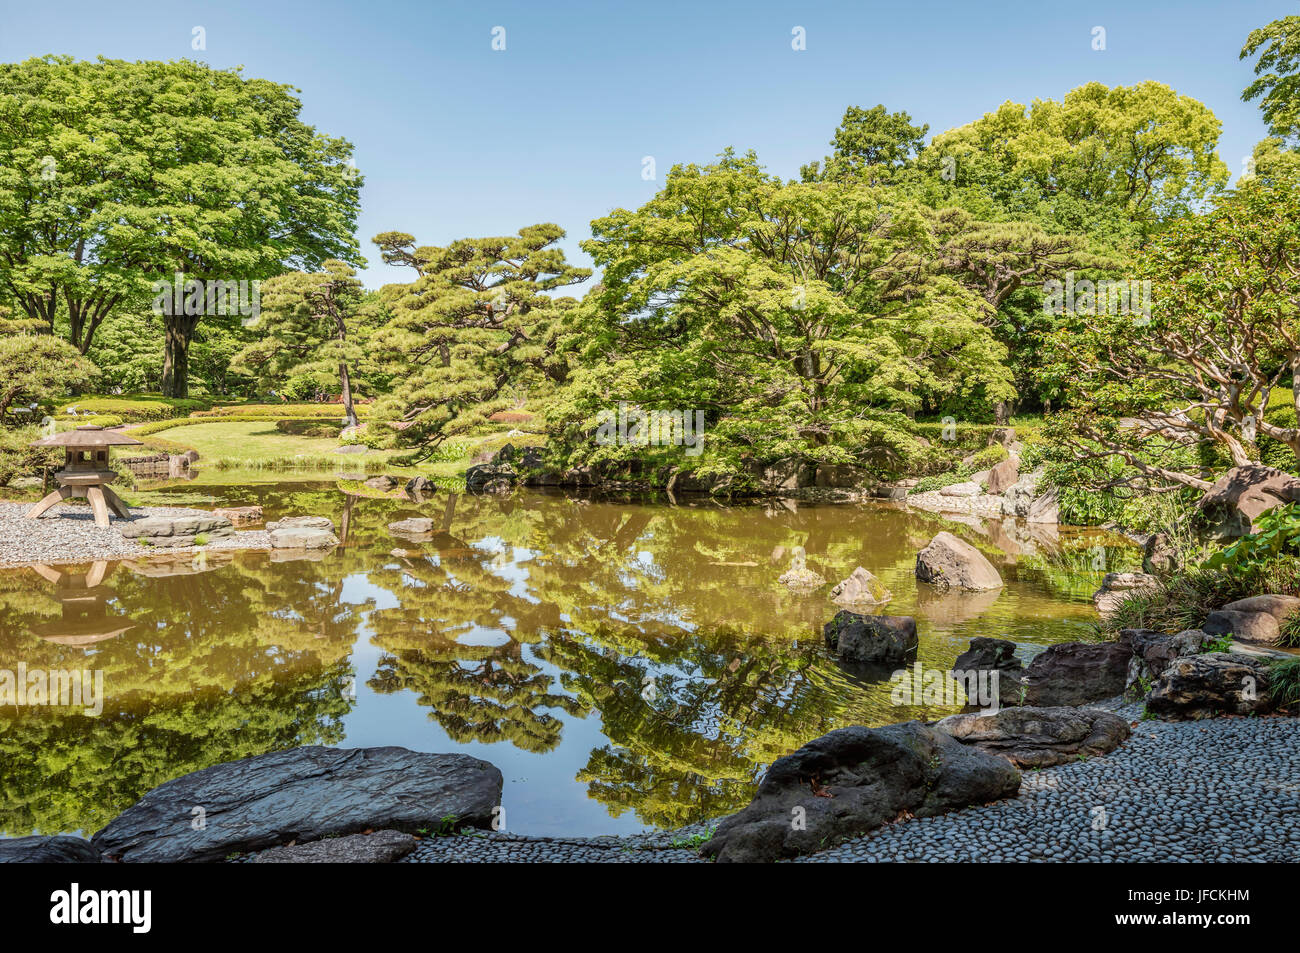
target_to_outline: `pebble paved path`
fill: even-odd
[[[1300,718],[1225,718],[1196,722],[1139,721],[1129,741],[1107,756],[1025,774],[1018,797],[936,818],[904,820],[800,861],[805,862],[971,861],[1214,862],[1300,862]],[[495,833],[426,839],[402,862],[698,862],[692,837],[704,831],[702,827],[630,837],[547,839]],[[1119,713],[1133,721],[1140,716],[1140,706],[1125,706]]]

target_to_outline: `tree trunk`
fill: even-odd
[[[188,349],[198,319],[182,315],[165,315],[165,347],[161,386],[162,393],[164,397],[183,398],[188,396]]]
[[[348,427],[355,427],[359,424],[354,408],[348,369],[346,362],[340,362],[339,371],[341,386],[341,394],[344,411]]]

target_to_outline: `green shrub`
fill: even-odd
[[[909,490],[909,494],[916,494],[934,491],[965,481],[969,475],[968,473],[960,473],[960,469],[945,473],[921,478],[914,487]]]
[[[1209,613],[1230,602],[1263,592],[1300,595],[1300,558],[1284,557],[1244,570],[1230,570],[1199,567],[1159,581],[1155,589],[1135,591],[1102,620],[1102,632],[1113,635],[1126,628],[1145,628],[1171,633],[1200,627]]]
[[[125,421],[121,416],[106,414],[72,416],[73,415],[59,414],[53,418],[57,423],[65,425],[58,428],[60,430],[72,429],[76,427],[92,425],[109,428],[121,426]]]
[[[1300,504],[1290,503],[1265,511],[1256,520],[1257,530],[1239,538],[1219,552],[1210,557],[1206,564],[1208,568],[1248,572],[1269,564],[1281,556],[1300,554]]]
[[[323,421],[317,418],[300,418],[279,419],[274,422],[276,430],[285,434],[308,437],[329,438],[338,438],[342,429],[341,423]]]
[[[989,469],[1006,459],[1009,455],[1007,448],[999,443],[994,443],[977,452],[974,457],[968,465],[971,473]]]
[[[38,475],[44,467],[57,467],[62,459],[62,453],[56,448],[33,448],[29,444],[43,435],[40,427],[32,425],[14,428],[0,426],[0,485],[6,485],[15,478],[27,475]]]

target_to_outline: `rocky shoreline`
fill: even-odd
[[[132,520],[113,519],[107,529],[96,526],[88,507],[60,503],[35,521],[24,518],[32,503],[0,503],[0,568],[161,557],[184,554],[246,550],[269,550],[281,558],[294,558],[306,552],[319,552],[338,545],[331,520],[319,517],[292,517],[258,528],[236,531],[233,521],[216,512],[180,507],[147,506],[131,508]]]

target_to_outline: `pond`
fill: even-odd
[[[770,761],[836,727],[938,717],[958,708],[895,706],[887,674],[842,665],[825,647],[820,630],[836,611],[824,588],[808,595],[788,591],[776,581],[800,545],[810,566],[833,584],[861,564],[895,593],[887,612],[917,617],[922,666],[943,669],[979,634],[1013,639],[1025,655],[1054,642],[1094,637],[1091,597],[1104,567],[1132,563],[1132,552],[1097,532],[999,523],[963,525],[889,504],[811,505],[782,502],[727,506],[710,501],[580,498],[529,491],[483,496],[438,492],[420,502],[320,480],[229,486],[172,485],[148,492],[145,502],[160,505],[264,505],[267,519],[306,514],[331,516],[344,545],[320,559],[279,560],[264,552],[218,553],[0,571],[0,668],[102,670],[107,701],[98,718],[64,707],[24,707],[0,711],[0,833],[93,832],[158,783],[210,765],[298,745],[399,746],[425,751],[462,751],[493,762],[503,771],[506,827],[520,833],[583,835],[632,832],[717,817],[743,807]],[[1004,590],[971,596],[937,594],[918,584],[912,573],[916,553],[941,528],[956,532],[985,549],[1007,580]],[[434,518],[438,530],[425,542],[393,536],[386,525],[414,515]]]

